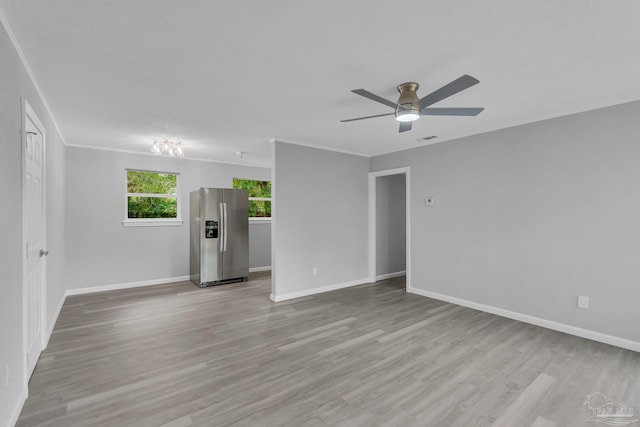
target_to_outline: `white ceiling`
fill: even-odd
[[[184,141],[187,157],[253,164],[270,165],[270,138],[371,156],[420,146],[419,138],[436,134],[438,142],[529,122],[640,99],[640,3],[636,0],[548,0],[524,1],[502,0],[479,1],[385,0],[224,0],[0,0],[2,10],[68,144],[148,153],[152,140],[168,138]],[[478,78],[481,83],[433,106],[487,107],[478,117],[422,117],[410,132],[399,134],[393,116],[342,124],[338,120],[392,111],[386,107],[349,92],[359,87],[396,101],[396,85],[407,80],[421,83],[420,97],[464,74]],[[241,161],[235,154],[236,150],[248,152]]]

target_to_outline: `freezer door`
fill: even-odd
[[[201,230],[200,203],[201,193],[199,189],[194,191],[190,192],[190,278],[193,283],[197,285],[201,284],[200,260],[201,244],[200,240]]]
[[[216,282],[223,279],[223,267],[222,244],[221,228],[223,221],[222,215],[223,197],[224,194],[222,189],[208,188],[200,188],[200,213],[201,217],[200,224],[200,280],[201,284]]]
[[[223,265],[224,279],[244,278],[248,277],[249,256],[248,239],[248,194],[246,190],[224,189],[223,225]]]

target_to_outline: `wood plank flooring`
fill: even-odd
[[[153,426],[174,427],[207,426],[457,426],[563,427],[595,425],[585,420],[592,414],[583,404],[588,393],[600,392],[640,413],[640,354],[404,292],[404,277],[279,303],[269,301],[270,277],[265,273],[252,275],[250,282],[201,289],[188,282],[68,297],[57,322],[48,349],[43,352],[30,383],[28,397],[17,426]]]

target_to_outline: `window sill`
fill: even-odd
[[[272,218],[262,217],[250,217],[249,219],[249,223],[270,223]]]
[[[177,219],[148,220],[144,219],[142,220],[126,220],[122,221],[123,227],[153,227],[176,226],[181,226],[184,221]]]

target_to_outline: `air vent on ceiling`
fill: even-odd
[[[421,141],[426,141],[430,140],[435,139],[438,137],[436,136],[435,136],[431,135],[433,136],[422,137],[424,138],[419,138],[416,140]]]

